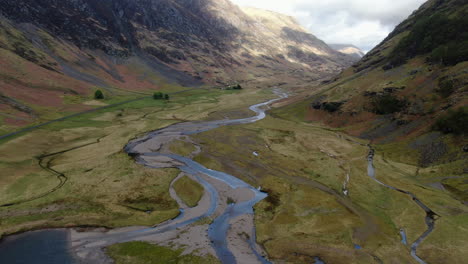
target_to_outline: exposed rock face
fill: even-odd
[[[220,86],[240,83],[247,88],[261,88],[285,85],[292,87],[305,85],[336,74],[354,62],[353,58],[337,52],[299,26],[295,20],[288,16],[256,9],[242,9],[227,0],[2,0],[0,6],[0,91],[2,95],[0,107],[8,117],[36,117],[40,119],[45,109],[72,112],[89,108],[85,105],[74,105],[69,101],[64,100],[65,96],[88,96],[98,88],[109,94],[118,96],[124,91],[131,94],[171,88],[173,83],[189,86],[209,85]],[[27,109],[38,109],[40,105],[36,114]],[[6,121],[12,124],[18,124],[15,120]]]
[[[298,77],[306,77],[314,80],[337,73],[354,62],[353,58],[334,51],[323,42],[300,27],[292,18],[267,11],[248,9],[242,10],[226,0],[71,0],[3,0],[0,9],[1,13],[14,24],[28,23],[50,34],[53,38],[72,43],[81,49],[98,50],[103,51],[108,55],[120,58],[135,56],[149,57],[174,69],[188,73],[197,79],[213,82],[225,83],[230,81],[249,80],[272,76],[276,72],[294,74]],[[257,74],[247,77],[252,71]],[[229,71],[237,71],[234,75]]]
[[[80,47],[95,49],[101,49],[111,54],[117,54],[128,55],[137,48],[143,46],[141,33],[148,31],[161,38],[179,42],[179,46],[188,46],[192,37],[205,41],[217,48],[221,48],[237,33],[234,27],[217,18],[207,9],[208,1],[194,1],[184,0],[175,2],[166,0],[155,1],[151,0],[40,0],[22,0],[18,1],[4,0],[0,9],[7,18],[20,23],[31,23],[47,30],[55,36],[71,41]]]

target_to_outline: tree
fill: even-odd
[[[396,112],[400,112],[401,111],[406,107],[407,103],[405,100],[401,100],[396,97],[392,95],[382,95],[384,96],[379,96],[372,101],[373,110],[376,114],[383,115],[391,114]]]
[[[104,95],[102,91],[101,90],[97,90],[94,95],[95,99],[99,100],[104,99]]]
[[[163,93],[159,92],[157,92],[153,94],[153,99],[158,100],[159,99],[163,99]]]
[[[460,108],[456,110],[449,110],[448,113],[438,119],[434,125],[432,130],[436,130],[447,134],[452,133],[456,135],[462,135],[467,133],[468,129],[468,108]]]
[[[171,97],[167,94],[165,94],[164,97],[165,100],[169,100],[170,98]]]

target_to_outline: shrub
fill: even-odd
[[[373,107],[372,111],[380,115],[393,114],[391,113],[399,112],[405,108],[407,104],[406,101],[398,99],[398,98],[392,95],[388,94],[386,95],[380,96],[376,98],[372,101],[372,105]]]
[[[241,90],[242,88],[243,87],[239,84],[235,85],[229,86],[225,89],[228,90]]]
[[[153,99],[156,100],[160,100],[164,99],[165,100],[169,100],[170,98],[169,94],[165,94],[160,92],[155,92],[153,95]]]
[[[468,130],[468,108],[460,108],[455,111],[451,110],[444,116],[438,119],[434,125],[432,130],[440,131],[447,134],[452,133],[458,135],[465,134]]]
[[[159,92],[155,92],[153,95],[153,99],[158,100],[159,99],[163,99],[163,93]]]
[[[230,197],[227,198],[227,203],[228,205],[233,204],[235,204],[235,200]]]
[[[343,102],[324,102],[322,105],[323,110],[327,111],[332,113],[338,111],[343,104]]]
[[[439,82],[439,87],[436,91],[439,95],[445,98],[450,97],[448,96],[452,95],[455,90],[455,81],[454,81],[450,79],[440,79]]]
[[[104,99],[104,95],[102,91],[101,90],[97,90],[96,92],[95,90],[94,98],[98,100]]]

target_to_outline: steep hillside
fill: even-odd
[[[358,59],[361,59],[365,54],[362,50],[355,46],[351,44],[329,44],[330,47],[342,53],[350,55]]]
[[[222,85],[238,82],[247,87],[262,87],[276,85],[302,85],[337,73],[353,63],[353,59],[332,51],[326,44],[309,34],[290,18],[284,18],[280,15],[260,12],[245,12],[228,1],[199,0],[195,1],[143,0],[67,0],[63,1],[35,0],[5,0],[0,7],[0,59],[2,66],[0,73],[0,102],[2,129],[6,131],[14,127],[59,117],[65,114],[88,109],[99,103],[92,101],[91,94],[97,89],[103,89],[107,99],[120,97],[133,98],[157,89],[175,90],[175,83],[185,86]]]
[[[253,53],[263,52],[267,53],[271,56],[275,56],[290,62],[302,64],[319,76],[325,73],[333,74],[335,72],[339,72],[343,69],[343,65],[350,65],[357,60],[351,56],[347,56],[334,50],[324,42],[308,32],[302,27],[297,22],[294,18],[273,12],[254,8],[243,8],[242,10],[253,19],[248,28],[244,28],[242,31],[250,33],[244,46]],[[260,51],[257,48],[262,47]]]
[[[468,5],[463,0],[429,1],[398,26],[383,42],[370,52],[360,61],[335,78],[314,89],[308,100],[296,99],[302,102],[286,107],[290,114],[299,114],[305,116],[296,116],[312,121],[321,121],[332,126],[345,128],[351,134],[380,143],[405,142],[411,145],[411,149],[421,154],[413,156],[416,161],[425,166],[433,163],[457,160],[467,157],[466,151],[468,123],[467,119],[468,57],[467,49]],[[457,146],[453,150],[449,145]]]

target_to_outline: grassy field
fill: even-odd
[[[170,182],[177,176],[178,171],[173,169],[155,170],[136,165],[134,161],[122,151],[128,141],[149,131],[164,127],[182,120],[197,120],[210,118],[212,114],[218,111],[228,111],[249,105],[273,97],[271,93],[252,90],[244,90],[240,92],[202,89],[174,95],[169,102],[157,101],[150,98],[84,115],[38,129],[0,142],[0,204],[20,203],[13,206],[0,206],[0,236],[18,232],[49,227],[88,226],[103,226],[114,227],[136,225],[153,225],[174,217],[179,213],[177,205],[170,197],[168,191]],[[64,174],[64,186],[50,193],[60,182],[57,175]],[[39,158],[45,155],[41,163],[44,168],[39,167]]]
[[[129,242],[127,243],[113,245],[107,248],[107,252],[114,260],[116,264],[164,264],[168,263],[183,264],[216,264],[220,262],[217,259],[211,256],[202,257],[193,255],[183,255],[183,249],[173,250],[169,248],[158,246],[143,242]]]
[[[266,119],[250,125],[224,127],[194,136],[196,142],[203,146],[203,152],[195,159],[209,168],[224,171],[243,179],[254,186],[260,186],[271,195],[256,206],[256,219],[258,240],[266,249],[271,258],[285,260],[295,263],[310,263],[316,255],[330,263],[375,263],[379,259],[386,263],[413,263],[408,246],[402,245],[399,233],[400,228],[405,229],[410,244],[425,231],[424,212],[407,196],[379,185],[367,176],[367,147],[356,144],[348,140],[358,140],[342,134],[337,130],[326,129],[312,124],[267,117]],[[446,261],[461,263],[468,257],[466,246],[467,227],[467,208],[448,193],[422,184],[416,176],[419,167],[393,160],[377,152],[375,163],[378,178],[389,184],[412,192],[441,216],[433,233],[419,248],[418,254],[430,263],[440,263]],[[347,173],[351,177],[348,185],[349,197],[341,193]],[[259,153],[258,158],[253,155],[254,151]],[[442,168],[430,168],[436,171]]]
[[[399,229],[406,229],[409,244],[425,231],[424,212],[407,196],[380,186],[367,176],[367,148],[351,141],[367,143],[342,134],[341,130],[322,127],[315,123],[303,123],[300,114],[289,120],[283,118],[299,112],[284,113],[286,108],[254,124],[218,128],[192,137],[204,150],[194,159],[209,168],[227,172],[267,191],[270,196],[256,206],[257,238],[273,260],[285,260],[291,263],[310,263],[316,255],[330,263],[373,263],[380,259],[386,263],[414,263],[409,254],[409,247],[400,242]],[[194,90],[174,97],[168,102],[148,99],[88,114],[49,126],[0,142],[0,204],[20,202],[36,197],[40,198],[6,207],[0,207],[0,234],[4,235],[16,232],[47,227],[82,226],[106,226],[153,225],[174,217],[179,213],[177,205],[168,194],[169,185],[179,172],[174,169],[153,170],[138,165],[121,150],[128,141],[145,133],[184,120],[235,118],[248,114],[247,106],[275,97],[271,93],[248,90],[240,92],[213,90]],[[388,144],[376,147],[375,164],[378,178],[393,186],[413,192],[439,215],[435,230],[419,248],[418,254],[430,263],[450,262],[461,263],[468,257],[466,248],[467,210],[452,194],[427,185],[434,178],[451,176],[462,166],[454,167],[442,165],[421,169],[411,159],[407,162],[400,146]],[[118,263],[138,263],[155,254],[165,254],[179,260],[180,252],[160,248],[149,244],[127,243],[109,248]],[[182,155],[188,155],[194,151],[193,146],[185,141],[175,141],[170,150]],[[185,186],[194,184],[183,179],[177,192],[194,205],[200,193],[187,193]],[[59,182],[55,173],[51,169],[67,177],[64,186],[47,195]],[[446,185],[463,189],[456,178],[446,180]],[[351,178],[347,186],[349,196],[343,195],[343,186],[348,174]],[[47,170],[40,168],[38,158]],[[190,257],[179,261],[194,261]]]
[[[191,179],[187,176],[184,176],[176,181],[174,184],[174,188],[177,194],[182,200],[184,203],[190,207],[192,207],[196,206],[202,197],[204,192],[204,188],[197,182]]]

